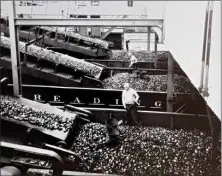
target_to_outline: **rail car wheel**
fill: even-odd
[[[56,146],[63,148],[67,148],[67,143],[64,141],[60,141],[56,143]]]
[[[13,166],[6,166],[2,168],[1,169],[1,175],[4,175],[7,176],[5,175],[10,176],[22,176],[22,172],[17,168]]]

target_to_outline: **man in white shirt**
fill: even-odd
[[[137,124],[137,108],[139,96],[135,90],[131,88],[130,87],[129,83],[125,83],[124,85],[124,89],[122,93],[122,103],[124,107],[126,110],[126,114],[124,118],[126,118],[127,116],[127,118],[131,117],[133,122],[133,124]],[[126,124],[126,119],[123,119],[125,122]]]
[[[129,52],[128,55],[130,59],[129,69],[130,68],[131,68],[133,65],[135,70],[137,67],[136,62],[137,64],[137,58],[133,55],[131,54],[133,53]]]

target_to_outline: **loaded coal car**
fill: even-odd
[[[87,122],[88,115],[80,109],[78,109],[79,115],[58,109],[49,105],[47,105],[29,100],[21,97],[18,98],[6,95],[0,95],[1,135],[1,142],[0,146],[2,153],[1,160],[2,172],[5,173],[15,170],[15,174],[26,173],[29,168],[44,169],[48,169],[53,170],[53,175],[60,176],[64,170],[76,171],[78,167],[85,167],[84,163],[79,155],[69,150],[78,131],[78,126]],[[80,118],[84,116],[84,118]]]
[[[13,141],[15,141],[13,138],[20,139],[19,144],[26,144],[30,143],[38,146],[42,143],[47,142],[51,144],[61,143],[61,145],[67,143],[66,145],[70,145],[69,137],[74,129],[78,118],[76,114],[71,114],[50,106],[44,105],[40,103],[31,101],[23,98],[16,98],[9,96],[5,95],[1,95],[1,113],[2,135],[3,135],[3,140],[5,135],[9,141],[11,136]],[[38,134],[45,134],[42,136]],[[54,113],[48,113],[52,111]],[[39,136],[39,138],[36,137]]]
[[[137,58],[138,62],[138,68],[149,69],[167,69],[167,66],[168,58],[171,53],[167,51],[147,51],[145,50],[137,51],[131,50],[133,51],[129,51]],[[121,50],[112,50],[109,57],[108,58],[100,59],[92,59],[94,58],[89,59],[85,59],[86,61],[101,64],[106,66],[109,68],[128,68],[129,66],[129,57],[127,53],[127,51]],[[176,63],[175,64],[175,69],[181,70],[180,66]]]
[[[21,143],[21,135],[25,137],[25,133],[22,134],[22,128],[15,128],[12,124],[6,129],[4,124],[1,130],[6,138],[3,138],[1,144],[1,151],[4,151],[4,161],[5,165],[12,165],[22,171],[27,169],[27,167],[40,169],[43,174],[42,170],[54,169],[54,174],[58,174],[62,171],[53,168],[61,168],[63,157],[58,157],[64,153],[75,154],[74,157],[79,156],[84,164],[78,167],[73,164],[67,170],[71,168],[76,171],[83,172],[126,175],[156,175],[160,174],[169,175],[209,175],[211,159],[212,145],[211,147],[212,137],[209,132],[197,129],[193,130],[177,129],[173,129],[160,127],[144,126],[123,126],[125,132],[118,135],[119,144],[112,146],[108,145],[107,141],[109,138],[106,126],[100,123],[91,122],[83,124],[79,126],[78,131],[73,140],[69,152],[50,144],[44,144],[40,150],[35,139],[37,135],[29,137],[34,145],[25,146]],[[19,100],[8,96],[1,96],[1,112],[5,119],[1,119],[1,123],[7,118],[22,124],[23,122],[21,118],[25,118],[24,113],[31,113],[27,106],[18,107],[20,103],[25,104],[26,101],[34,110],[34,104],[36,104],[40,110],[40,104],[32,101],[20,98]],[[220,172],[220,145],[217,148],[217,171]],[[32,116],[27,123],[34,126],[35,120]],[[55,112],[55,108],[43,105],[47,110]],[[35,175],[38,170],[29,170],[28,175]],[[4,107],[5,104],[9,105],[10,103],[14,105],[14,109],[10,106]],[[5,108],[11,109],[7,114],[6,118]],[[11,115],[17,113],[14,119]],[[48,133],[46,128],[42,133]],[[36,111],[32,110],[35,114],[38,118]],[[5,130],[10,134],[6,136]],[[55,118],[51,117],[56,124]],[[70,174],[67,172],[63,172],[66,175]],[[9,168],[3,167],[5,171]],[[48,121],[49,128],[52,128]],[[9,143],[13,140],[13,144]],[[19,110],[21,112],[14,112]],[[42,122],[38,122],[40,125]]]
[[[114,65],[105,65],[112,63],[108,61],[106,64],[97,62],[91,63],[84,61],[55,52],[35,46],[29,45],[26,52],[24,48],[25,43],[20,42],[21,60],[25,61],[26,56],[28,58],[26,63],[27,67],[20,69],[27,74],[22,75],[22,88],[24,97],[33,100],[48,103],[52,105],[63,107],[64,104],[69,104],[80,107],[84,107],[92,111],[96,119],[100,120],[104,123],[105,119],[111,116],[120,118],[125,114],[121,102],[121,94],[123,83],[127,82],[131,83],[133,88],[138,91],[140,98],[140,104],[138,107],[145,121],[151,125],[159,125],[170,126],[170,118],[174,118],[174,115],[167,114],[167,118],[162,117],[161,113],[165,113],[167,109],[167,103],[170,101],[174,104],[173,108],[173,112],[177,112],[191,114],[194,118],[195,122],[202,121],[203,126],[208,126],[208,122],[207,118],[201,118],[207,115],[204,100],[175,61],[174,79],[174,95],[171,100],[167,99],[167,68],[168,57],[172,59],[170,52],[150,52],[146,51],[132,52],[138,59],[141,64],[141,66],[147,64],[147,68],[138,67],[135,71],[128,69],[129,59],[125,51],[113,51],[113,55],[111,60],[115,60]],[[10,71],[11,67],[10,58],[10,42],[8,38],[2,36],[1,45],[3,55],[0,60],[4,68],[3,75],[11,77]],[[192,123],[188,118],[183,118],[187,120],[182,121],[194,127],[196,123]],[[147,120],[146,116],[152,112],[156,118]],[[12,84],[8,84],[7,91],[12,94]],[[156,62],[164,63],[164,69],[157,66]],[[49,64],[51,69],[54,64],[54,73],[47,67]],[[77,76],[77,70],[84,76]],[[69,77],[73,75],[77,77],[74,79]],[[81,80],[77,85],[77,79]],[[198,104],[200,105],[197,107],[193,105]],[[36,61],[40,66],[36,65]],[[156,114],[157,110],[160,114]]]
[[[213,139],[209,131],[201,129],[201,128],[206,125],[206,116],[198,116],[181,113],[181,114],[162,112],[153,112],[144,116],[145,122],[145,126],[122,126],[126,132],[117,134],[119,143],[115,146],[108,145],[107,140],[109,138],[107,128],[103,123],[96,122],[100,118],[100,122],[104,116],[101,111],[100,117],[98,111],[96,114],[98,119],[94,119],[95,122],[83,124],[79,127],[78,132],[74,139],[70,150],[81,157],[85,164],[85,168],[77,168],[76,171],[108,174],[131,175],[156,175],[160,174],[169,175],[209,175],[211,164],[211,156],[212,148],[211,143]],[[169,120],[170,116],[174,116],[175,122],[173,130],[169,126],[161,127],[161,121],[156,122],[155,126],[148,123],[154,119],[165,118],[165,122]],[[217,171],[220,172],[220,145],[217,148]],[[104,112],[112,109],[104,108],[103,114]],[[186,124],[182,122],[187,122],[187,120],[192,121],[190,123]],[[195,123],[192,130],[192,128],[190,124]],[[102,108],[97,108],[97,110],[102,110]],[[11,89],[10,88],[7,84],[7,89]],[[23,86],[23,90],[25,90],[25,86]],[[115,113],[113,117],[117,117]],[[200,118],[195,122],[196,118]],[[191,129],[185,129],[189,127]]]
[[[60,110],[52,106],[29,100],[21,97],[17,98],[9,95],[0,95],[1,135],[1,140],[0,147],[2,152],[1,161],[1,173],[7,175],[19,176],[24,175],[31,175],[34,168],[34,175],[40,171],[44,173],[49,171],[50,175],[56,176],[67,175],[93,175],[88,173],[89,169],[80,155],[70,150],[73,144],[73,140],[74,140],[79,131],[79,127],[85,123],[90,122],[89,117],[91,113],[83,109],[71,106],[67,106],[65,110]],[[1,87],[4,90],[5,77],[1,81]],[[73,111],[70,113],[70,109]]]
[[[86,104],[87,100],[80,96],[78,89],[78,100],[94,114],[96,119],[102,123],[90,123],[83,125],[79,134],[73,144],[73,151],[79,151],[84,157],[92,172],[107,173],[127,175],[203,175],[219,175],[221,170],[220,165],[221,160],[220,155],[220,141],[220,121],[210,108],[210,113],[215,126],[215,130],[219,133],[219,137],[215,139],[210,132],[210,127],[207,114],[207,106],[205,101],[190,81],[186,74],[182,71],[176,62],[175,67],[179,72],[174,74],[174,97],[171,101],[167,99],[167,75],[158,73],[139,75],[135,72],[130,73],[124,72],[115,73],[110,77],[103,80],[103,89],[85,90],[84,95],[88,92],[87,96],[95,104]],[[115,118],[122,117],[126,113],[122,110],[121,97],[122,87],[124,82],[129,82],[134,89],[138,91],[140,98],[139,112],[144,123],[143,126],[135,126],[123,125],[124,133],[116,132],[120,142],[117,146],[111,147],[106,145],[106,137],[108,128],[105,124],[111,117]],[[172,56],[168,54],[160,54],[160,61],[156,63],[152,61],[149,63],[153,63],[152,68],[158,67],[159,69],[167,68],[167,59]],[[211,172],[212,161],[212,157],[211,153],[216,147],[216,152],[215,171]],[[169,102],[173,102],[173,112],[168,112],[166,107]],[[126,52],[122,51],[117,51],[123,54],[118,61],[123,61],[126,56]],[[214,149],[211,144],[213,140],[217,140],[218,143]],[[123,66],[112,65],[113,69],[120,67],[127,67],[127,65]],[[143,52],[148,55],[155,54],[150,52]],[[74,102],[77,104],[76,97],[73,97]],[[144,61],[152,57],[144,57]],[[115,62],[116,65],[122,62]],[[95,163],[105,163],[103,165]],[[112,63],[107,61],[106,63]]]
[[[151,73],[151,71],[141,75],[134,71],[130,73],[124,69],[129,65],[121,66],[113,65],[111,69],[114,73],[109,76],[104,76],[102,80],[102,87],[98,88],[69,87],[22,84],[22,93],[25,98],[53,105],[63,109],[64,105],[81,107],[92,112],[91,122],[81,125],[70,149],[81,157],[87,167],[78,169],[84,171],[108,174],[133,175],[211,175],[211,153],[213,149],[212,145],[213,137],[209,132],[210,130],[205,101],[192,84],[186,75],[178,68],[174,75],[174,95],[172,100],[167,99],[167,85],[166,62],[168,58],[160,53],[160,59],[163,56],[165,70],[162,74],[159,68],[155,68],[155,61],[157,60],[155,53],[143,52],[148,55],[153,54],[153,58],[145,56],[144,61],[152,66],[150,69],[159,69]],[[135,126],[123,125],[118,131],[118,125],[113,128],[113,135],[109,132],[106,123],[110,118],[121,119],[125,112],[121,103],[121,98],[122,86],[124,82],[129,82],[133,88],[137,90],[140,97],[139,113],[144,123],[143,126]],[[220,173],[220,143],[216,147],[216,171]],[[220,122],[214,113],[210,110],[214,122],[217,130],[220,131]],[[111,147],[108,141],[111,135],[115,136],[119,143]],[[7,94],[12,94],[12,84],[8,83],[4,89]],[[167,103],[173,103],[173,112],[167,112]],[[122,56],[115,64],[123,61],[128,64],[127,57],[124,60]],[[98,62],[94,64],[103,64]]]

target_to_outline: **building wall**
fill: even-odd
[[[126,50],[126,46],[125,44],[126,40],[130,40],[129,47],[130,50],[147,50],[147,33],[124,33],[123,36],[123,42],[122,40],[123,49]],[[154,51],[154,36],[155,35],[151,34],[151,42],[150,47],[151,51]]]
[[[110,15],[114,15],[113,18],[116,18],[117,15],[147,15],[149,19],[150,18],[160,18],[162,17],[164,1],[159,1],[154,3],[151,1],[139,1],[141,2],[134,1],[133,6],[134,7],[128,7],[127,5],[127,1],[101,1],[99,2],[99,6],[95,6],[91,4],[91,1],[35,1],[36,4],[37,2],[42,6],[18,6],[17,9],[16,9],[18,13],[22,13],[35,14],[39,16],[41,15],[44,16],[45,14],[50,15],[57,17],[62,17],[62,10],[63,12],[64,17],[65,15],[73,13],[77,14],[98,15],[103,15],[101,14]],[[1,9],[7,9],[8,5],[9,4],[5,1],[1,1]],[[21,3],[18,1],[16,1],[16,4],[18,5]]]

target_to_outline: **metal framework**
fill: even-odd
[[[82,19],[78,18],[57,19],[53,18],[16,18],[15,17],[14,22],[16,26],[31,26],[29,25],[38,26],[81,26],[85,27],[89,26],[94,27],[157,27],[161,29],[163,28],[163,19],[103,19],[89,18],[91,19],[85,18]]]
[[[202,56],[201,72],[200,81],[199,91],[201,94],[202,92],[204,97],[208,97],[209,96],[208,87],[209,66],[210,56],[211,38],[212,23],[213,9],[213,1],[208,1],[208,2],[205,15],[204,35],[203,43]]]
[[[174,85],[174,60],[171,54],[169,52],[168,55],[168,70],[167,79],[168,77],[167,84],[167,112],[173,112],[173,103],[170,101],[173,100],[174,94],[173,95]]]
[[[164,20],[162,19],[124,19],[126,18],[118,19],[112,19],[90,18],[91,19],[85,18],[82,19],[78,18],[65,18],[61,19],[51,18],[17,18],[16,16],[15,7],[15,3],[14,1],[10,1],[11,9],[10,7],[9,20],[10,33],[11,45],[11,56],[13,72],[13,85],[14,95],[17,96],[21,95],[21,75],[21,71],[16,68],[20,68],[20,62],[18,44],[18,32],[17,30],[19,26],[68,26],[91,27],[147,27],[148,31],[148,38],[147,36],[148,42],[147,49],[150,50],[150,33],[152,32],[151,28],[156,27],[160,29],[162,33],[162,36],[164,36]],[[156,43],[155,48],[157,51],[157,45]],[[171,87],[173,86],[169,86],[167,87]]]
[[[9,7],[9,25],[11,45],[11,54],[12,62],[11,60],[12,65],[12,69],[13,83],[14,87],[13,88],[15,97],[21,95],[22,92],[21,87],[21,72],[19,68],[20,66],[20,61],[19,46],[18,41],[19,43],[18,32],[18,26],[15,26],[14,22],[15,14],[15,6],[14,1],[11,1],[12,5],[10,9]]]
[[[160,28],[162,32],[162,36],[164,37],[164,19],[94,19],[66,19],[44,18],[46,19],[40,18],[15,18],[15,1],[10,1],[11,8],[9,8],[9,25],[10,29],[11,49],[12,70],[13,80],[13,85],[14,95],[17,96],[21,95],[21,81],[20,58],[18,44],[19,39],[18,36],[18,27],[21,26],[32,26],[30,25],[37,26],[35,25],[42,26],[76,26],[85,27],[89,26],[94,27],[148,27],[148,51],[150,48],[150,27],[156,27]],[[172,57],[168,57],[168,77],[167,100],[167,111],[172,113],[173,109],[173,104],[168,101],[173,99],[174,62]],[[207,108],[210,126],[213,134],[213,163],[215,163],[216,155],[217,138],[218,136],[214,129],[214,124],[210,115],[208,107]],[[209,44],[207,48],[208,52],[207,55],[206,64],[207,74],[204,87],[204,94],[207,94],[208,77],[209,61],[209,54],[210,46]],[[209,29],[208,40],[210,44],[210,38],[211,29]],[[213,10],[211,10],[210,15],[211,20],[210,21],[210,27],[212,20],[212,14]],[[215,165],[213,164],[212,170],[215,170]],[[172,117],[172,128],[173,126],[173,115]],[[203,79],[201,81],[201,90],[202,86]]]

